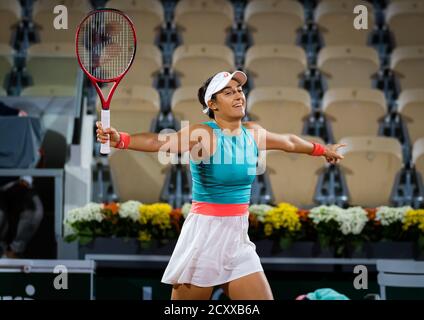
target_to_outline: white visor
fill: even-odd
[[[228,83],[233,79],[239,82],[240,85],[244,85],[247,81],[247,77],[245,73],[241,71],[236,71],[232,73],[226,72],[221,72],[215,75],[208,85],[205,95],[204,100],[206,105],[208,106],[208,102],[214,94],[225,88]],[[209,107],[203,110],[203,113],[207,114]]]

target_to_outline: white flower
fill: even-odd
[[[393,223],[398,222],[403,222],[403,220],[407,211],[413,209],[409,206],[400,207],[396,208],[384,206],[380,206],[382,207],[377,208],[376,216],[375,220],[376,220],[380,221],[383,226],[387,226]]]
[[[349,234],[353,234],[357,235],[361,233],[366,224],[368,220],[368,216],[366,211],[360,207],[353,207],[342,211],[337,217],[337,221],[339,224],[339,228],[341,232],[345,235]]]
[[[131,200],[121,204],[119,208],[119,216],[123,218],[129,218],[135,222],[137,222],[138,221],[140,216],[139,209],[142,204],[142,203],[138,201]]]
[[[73,209],[69,211],[65,214],[64,222],[65,228],[66,233],[69,233],[72,228],[72,224],[76,222],[89,221],[96,221],[101,222],[105,218],[101,212],[102,206],[103,205],[91,202],[83,207]]]
[[[183,208],[182,206],[181,211],[182,213],[184,218],[186,218],[188,215],[191,209],[191,203],[184,203]]]
[[[344,209],[334,205],[330,206],[321,206],[311,209],[309,217],[313,222],[315,224],[322,222],[336,221],[338,223],[339,229],[344,235],[351,234],[360,234],[365,226],[368,220],[368,216],[366,211],[359,207],[353,207],[348,209]]]
[[[261,204],[257,205],[251,205],[248,210],[248,211],[256,217],[258,221],[263,222],[264,222],[265,218],[265,217],[272,208],[273,210],[273,207],[265,204]]]
[[[339,207],[334,205],[330,206],[326,206],[322,205],[323,206],[316,207],[310,210],[309,217],[314,222],[312,223],[317,224],[321,222],[328,222],[332,220],[333,220],[337,221],[337,217],[343,209]]]

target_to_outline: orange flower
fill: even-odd
[[[299,220],[304,221],[302,222],[306,222],[308,220],[308,216],[310,211],[308,210],[303,209],[299,209],[297,212],[298,216],[299,216]]]
[[[104,204],[103,205],[103,209],[106,210],[110,210],[112,214],[113,215],[114,215],[118,214],[119,210],[119,204],[115,202],[110,202],[112,203]]]
[[[255,215],[251,214],[249,214],[249,225],[253,227],[254,228],[258,228],[259,222],[256,217]]]
[[[377,220],[375,220],[376,216],[377,208],[365,208],[363,209],[367,212],[368,218],[371,221],[376,225],[382,224],[381,223],[381,222]]]
[[[182,216],[182,210],[179,208],[175,208],[177,209],[173,209],[170,213],[170,222],[172,226],[173,224],[178,233],[180,230],[180,220]]]

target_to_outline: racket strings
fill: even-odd
[[[97,78],[106,80],[118,77],[126,71],[131,63],[135,53],[135,39],[133,30],[128,20],[121,14],[117,12],[104,10],[95,12],[86,19],[81,26],[77,41],[78,45],[78,50],[82,64],[89,73]]]

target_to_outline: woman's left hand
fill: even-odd
[[[340,160],[344,159],[343,155],[339,154],[337,151],[339,148],[347,146],[346,144],[330,144],[332,145],[327,145],[326,148],[325,152],[323,156],[325,157],[327,162],[331,164],[336,164],[340,162]]]

